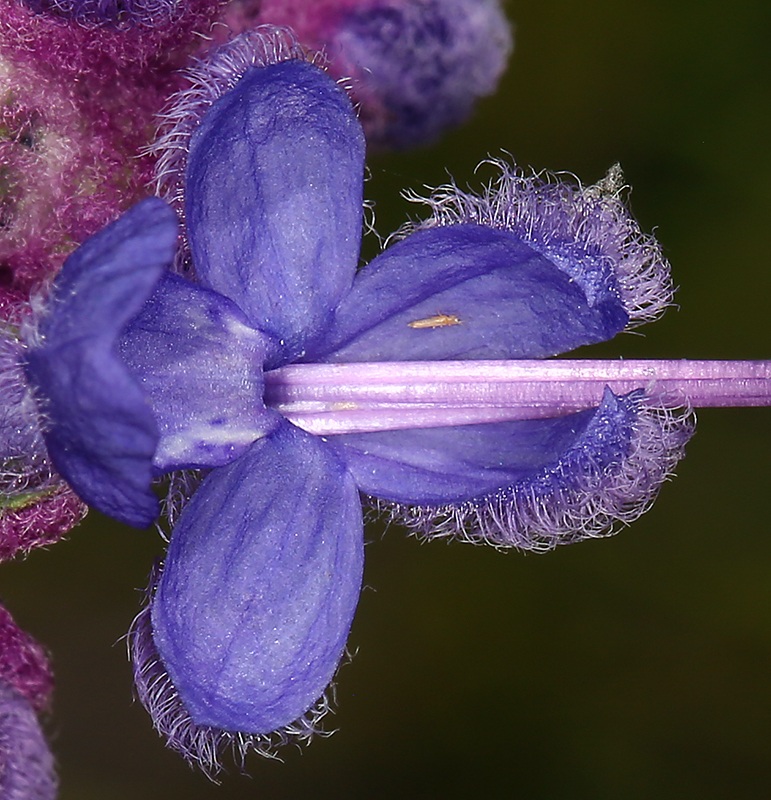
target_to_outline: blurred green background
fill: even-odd
[[[0,569],[0,595],[19,623],[52,650],[57,679],[54,713],[47,723],[59,764],[63,800],[275,800],[308,796],[344,798],[497,798],[603,800],[650,798],[771,798],[771,543],[767,511],[771,410],[704,410],[687,457],[651,512],[620,535],[536,557],[453,543],[422,545],[396,527],[368,526],[366,584],[349,644],[359,653],[338,677],[338,713],[327,722],[340,731],[301,752],[288,748],[283,764],[251,757],[248,778],[232,768],[217,787],[165,749],[133,695],[122,636],[136,612],[151,564],[163,547],[156,534],[125,529],[94,513],[66,542]],[[588,354],[634,357],[769,358],[768,300],[771,287],[770,110],[771,4],[766,0],[606,0],[587,3],[524,0],[507,4],[517,28],[514,59],[498,94],[482,103],[474,120],[429,150],[373,159],[366,194],[375,201],[378,229],[387,234],[417,210],[399,198],[400,190],[442,183],[450,172],[461,185],[480,182],[473,169],[486,155],[509,151],[521,165],[571,171],[591,183],[619,160],[634,188],[631,204],[646,231],[655,227],[672,265],[679,306],[641,335],[624,335]]]

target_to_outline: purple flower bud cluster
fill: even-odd
[[[493,93],[504,70],[512,48],[511,30],[497,0],[321,0],[311,3],[299,0],[234,0],[226,8],[224,20],[233,32],[239,33],[249,29],[255,21],[291,28],[303,44],[326,55],[331,76],[348,81],[370,147],[403,149],[431,141],[469,116],[477,99]]]

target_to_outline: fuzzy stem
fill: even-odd
[[[614,360],[561,360],[399,362],[290,365],[265,373],[265,402],[301,428],[320,435],[454,425],[560,416],[598,405],[606,385],[619,395],[642,387],[650,398],[661,403],[696,407],[771,406],[771,361]]]

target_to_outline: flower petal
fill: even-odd
[[[139,386],[114,351],[115,341],[129,320],[138,312],[168,263],[172,260],[177,236],[177,217],[163,201],[150,197],[87,241],[67,259],[54,285],[53,304],[40,326],[42,342],[27,353],[26,370],[51,425],[44,438],[55,467],[84,501],[116,519],[138,527],[147,527],[159,513],[158,501],[150,489],[151,462],[158,439],[156,424]]]
[[[318,348],[303,359],[337,362],[409,360],[533,358],[557,354],[585,344],[607,340],[623,329],[629,319],[618,297],[610,265],[593,274],[590,301],[585,282],[577,281],[545,256],[539,254],[514,233],[473,224],[458,224],[418,231],[387,249],[357,276],[354,287],[338,308],[335,324]]]
[[[669,265],[654,237],[644,233],[624,204],[627,188],[620,165],[615,163],[597,184],[586,186],[546,173],[529,174],[503,161],[493,160],[486,162],[501,172],[479,194],[463,192],[453,183],[434,189],[429,197],[410,196],[410,200],[424,204],[432,211],[429,218],[408,228],[420,229],[472,223],[509,231],[561,268],[582,287],[592,305],[604,288],[603,278],[611,269],[621,302],[629,315],[631,327],[657,319],[671,303],[673,291]]]
[[[691,414],[651,404],[640,389],[618,398],[608,388],[598,409],[555,419],[425,430],[332,436],[328,442],[344,460],[362,492],[397,503],[392,515],[417,533],[428,538],[454,536],[466,540],[537,550],[609,533],[614,522],[630,522],[645,511],[683,453],[684,446],[694,429]]]
[[[409,505],[432,505],[463,502],[482,497],[527,478],[555,462],[576,443],[595,415],[596,409],[554,418],[432,428],[400,430],[330,436],[328,443],[346,463],[361,491],[378,498]]]
[[[342,463],[321,440],[285,423],[268,437],[257,442],[238,460],[211,473],[186,507],[174,530],[165,567],[152,604],[153,638],[159,654],[185,707],[196,724],[245,733],[266,733],[291,723],[311,707],[330,682],[344,648],[360,590],[363,558],[363,525],[357,489]]]
[[[228,296],[242,308],[253,326],[282,342],[282,356],[274,366],[294,360],[327,324],[335,306],[350,288],[358,260],[361,234],[364,143],[362,131],[351,105],[341,88],[316,66],[296,60],[248,70],[236,85],[209,108],[191,141],[186,188],[186,220],[195,269],[201,283]]]
[[[131,322],[119,341],[120,354],[147,394],[161,436],[153,460],[154,469],[162,472],[177,469],[221,466],[233,460],[258,439],[270,432],[279,421],[278,415],[266,410],[262,401],[263,389],[262,364],[274,344],[249,326],[239,308],[224,296],[167,272],[141,311]]]

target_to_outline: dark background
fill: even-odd
[[[230,771],[216,787],[165,749],[133,695],[122,637],[138,607],[151,563],[163,544],[154,533],[124,529],[94,513],[69,541],[0,569],[0,594],[18,622],[52,650],[57,680],[54,712],[47,725],[59,763],[63,800],[273,800],[311,796],[345,798],[496,798],[609,800],[771,798],[771,543],[767,511],[771,409],[703,410],[687,457],[651,512],[613,539],[585,543],[542,556],[501,553],[464,544],[420,544],[397,528],[368,527],[366,585],[349,644],[360,652],[338,677],[339,713],[327,723],[341,730],[304,751],[285,750],[285,764],[250,758],[248,778]],[[522,0],[507,7],[517,26],[516,54],[499,93],[483,103],[473,121],[430,150],[373,159],[366,194],[375,201],[379,231],[387,233],[417,210],[398,198],[399,190],[445,182],[448,170],[464,186],[483,157],[506,149],[523,165],[572,172],[591,183],[620,160],[633,187],[632,205],[645,230],[655,227],[673,266],[679,306],[639,336],[624,335],[591,353],[626,357],[771,358],[768,333],[769,247],[771,5],[765,0],[608,0],[584,3]]]

